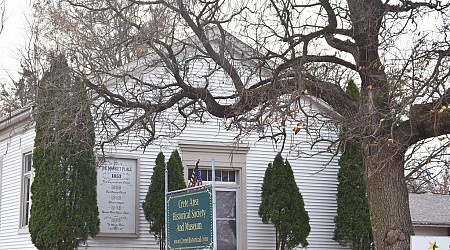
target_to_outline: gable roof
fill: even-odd
[[[225,30],[220,30],[215,26],[211,27],[206,27],[205,32],[208,39],[212,44],[220,45],[224,47],[225,51],[229,53],[233,60],[237,60],[239,61],[248,68],[257,67],[261,69],[260,73],[265,77],[269,77],[273,71],[278,65],[273,59],[265,58],[262,52],[259,51],[235,36]],[[137,75],[144,74],[152,67],[155,67],[157,64],[150,66],[147,64],[159,61],[159,55],[154,51],[149,51],[149,53],[136,60],[123,65],[111,71],[115,73],[131,72]],[[182,57],[187,55],[185,53],[181,53],[181,51],[189,51],[192,53],[199,53],[198,45],[202,43],[196,35],[192,34],[178,41],[172,43],[174,54]],[[318,108],[322,115],[339,120],[342,116],[327,103],[319,98],[311,95],[306,94],[301,97],[309,101]],[[106,83],[113,81],[113,79],[107,79]]]
[[[411,215],[412,222],[414,226],[431,226],[450,227],[450,213],[448,210],[450,207],[450,195],[428,194],[417,194],[409,193],[409,200]]]
[[[205,33],[212,46],[217,45],[223,46],[223,49],[234,59],[245,63],[255,67],[261,67],[261,72],[268,75],[278,65],[270,59],[266,59],[263,54],[225,30],[220,30],[215,25],[214,27],[205,27]],[[133,61],[127,63],[115,69],[110,72],[119,74],[124,72],[145,73],[149,67],[149,62],[153,67],[161,63],[159,54],[153,50],[149,50],[148,53]],[[175,39],[171,45],[174,55],[181,58],[195,54],[202,53],[200,48],[202,43],[198,37],[194,34],[186,34],[186,37],[179,39]]]

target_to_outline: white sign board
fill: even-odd
[[[100,232],[99,236],[110,236],[137,237],[136,215],[137,193],[137,159],[106,158],[99,163],[97,175],[97,196],[100,221]]]
[[[440,250],[450,250],[450,237],[440,236],[411,236],[411,250],[428,250],[430,249],[435,250],[433,249]]]

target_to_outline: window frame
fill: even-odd
[[[220,185],[237,185],[237,180],[239,177],[239,170],[235,169],[223,168],[218,168],[220,169],[215,169],[216,175],[216,184],[220,182]],[[200,169],[201,173],[202,181],[202,183],[205,183],[209,184],[213,181],[208,179],[212,176],[212,171],[211,167],[206,168],[208,169]],[[222,171],[221,174],[221,179],[223,179],[223,173],[225,170],[228,174],[228,180],[230,177],[230,173],[233,172],[234,174],[234,181],[229,181],[217,180],[218,174],[217,176],[217,171]],[[195,167],[195,166],[188,165],[188,177],[190,178]],[[203,173],[205,170],[207,174],[206,179],[203,174]]]
[[[20,204],[19,225],[19,229],[21,233],[28,233],[28,230],[27,230],[29,222],[31,206],[31,187],[34,177],[34,170],[33,166],[32,155],[33,155],[31,150],[23,150],[21,154],[21,185]],[[27,170],[28,166],[25,164],[30,163],[30,170]],[[28,162],[27,157],[31,157]]]
[[[247,240],[246,239],[246,235],[242,235],[242,226],[241,226],[244,222],[242,221],[242,217],[241,215],[242,213],[240,197],[241,195],[241,191],[239,187],[216,187],[216,198],[217,196],[217,192],[235,192],[235,200],[236,198],[235,207],[236,207],[235,216],[234,220],[236,225],[236,240],[237,250],[245,249],[247,248],[243,248],[243,239]],[[216,216],[216,221],[229,221],[234,219],[218,218]]]

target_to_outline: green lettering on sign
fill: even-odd
[[[213,220],[212,197],[212,191],[210,186],[204,186],[193,189],[187,189],[167,194],[167,215],[168,227],[167,231],[168,249],[174,250],[183,249],[213,249]]]

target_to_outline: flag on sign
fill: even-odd
[[[195,167],[189,180],[189,187],[201,186],[202,184],[202,180],[200,171],[198,166],[199,162],[199,160],[198,160]]]

